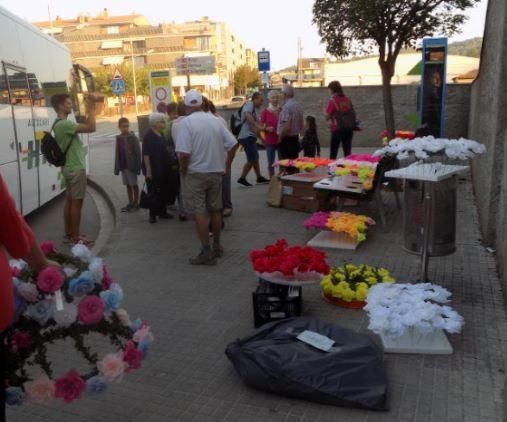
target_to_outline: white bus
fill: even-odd
[[[64,188],[61,170],[49,164],[40,152],[40,141],[44,131],[48,131],[57,116],[50,104],[50,97],[57,93],[69,93],[74,103],[75,114],[71,118],[80,120],[83,109],[82,97],[85,92],[94,90],[93,79],[86,69],[77,65],[72,65],[70,53],[67,47],[33,26],[0,7],[0,172],[17,204],[19,210],[25,215],[35,210],[62,192]],[[81,138],[88,147],[88,135]]]

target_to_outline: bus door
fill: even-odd
[[[39,166],[39,143],[35,141],[32,102],[26,70],[18,66],[3,62],[4,74],[6,78],[12,115],[17,153],[18,162],[19,182],[21,194],[20,199],[20,211],[25,215],[39,207],[40,201],[38,168]]]

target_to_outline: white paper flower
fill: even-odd
[[[69,266],[65,266],[63,269],[63,271],[67,278],[71,278],[72,277],[76,274],[78,270],[75,268]]]
[[[21,259],[18,260],[12,259],[10,260],[9,261],[9,267],[12,268],[16,268],[21,271],[27,267],[27,263]]]
[[[100,284],[102,280],[104,275],[103,272],[103,261],[101,258],[95,257],[93,258],[92,258],[88,268],[91,273],[95,279],[96,283]]]
[[[63,302],[63,310],[56,310],[53,316],[53,318],[57,324],[57,325],[65,327],[70,325],[76,321],[78,310],[77,306],[71,303]]]
[[[119,308],[121,309],[116,310],[115,313],[118,318],[123,326],[130,327],[131,323],[130,317],[125,309]]]
[[[81,244],[78,244],[74,245],[71,251],[73,256],[80,259],[85,262],[90,262],[92,258],[92,256],[91,252],[85,245]]]

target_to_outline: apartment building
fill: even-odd
[[[155,69],[170,69],[173,76],[172,80],[173,88],[177,94],[187,85],[187,77],[176,75],[176,59],[186,56],[214,56],[216,64],[215,72],[204,75],[191,75],[191,87],[199,88],[215,98],[233,95],[233,77],[235,69],[242,64],[251,63],[256,66],[256,57],[231,30],[226,23],[212,21],[205,17],[196,21],[181,23],[167,23],[152,25],[145,16],[138,14],[119,16],[111,16],[105,8],[98,16],[81,15],[72,19],[63,19],[57,16],[53,21],[35,22],[34,25],[67,45],[71,52],[73,60],[93,70],[105,66],[115,66],[124,62]]]

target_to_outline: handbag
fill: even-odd
[[[272,207],[278,207],[278,208],[282,206],[282,184],[281,180],[279,176],[273,176],[270,181],[268,190],[267,199],[267,204]]]
[[[146,184],[145,182],[141,191],[140,195],[140,199],[139,206],[144,209],[150,209],[154,207],[156,200],[156,193],[154,192],[148,192],[146,189]]]

